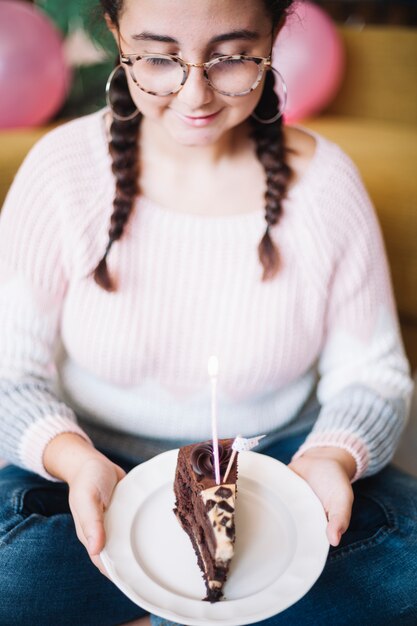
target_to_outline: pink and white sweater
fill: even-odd
[[[211,353],[219,356],[219,436],[263,434],[293,422],[315,386],[322,409],[304,447],[330,445],[345,448],[357,459],[357,477],[376,472],[390,460],[407,417],[412,385],[400,335],[384,247],[376,215],[355,165],[338,146],[316,133],[317,150],[303,179],[288,193],[281,221],[271,232],[282,257],[282,269],[273,280],[263,283],[256,249],[265,229],[264,211],[228,216],[203,216],[176,212],[139,197],[122,239],[113,246],[109,259],[109,270],[119,278],[118,292],[106,293],[90,277],[106,246],[114,187],[102,110],[62,125],[47,134],[32,148],[16,176],[0,216],[0,456],[47,477],[42,461],[44,447],[59,432],[84,432],[77,423],[77,413],[106,428],[147,437],[202,440],[210,437],[210,390],[206,364]]]

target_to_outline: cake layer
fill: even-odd
[[[234,516],[236,492],[237,466],[237,456],[234,461],[226,483],[217,485],[210,471],[210,462],[205,475],[196,470],[194,452],[198,451],[200,461],[202,446],[208,448],[210,441],[204,444],[198,444],[181,448],[179,452],[174,488],[176,499],[175,512],[183,528],[189,536],[197,556],[198,564],[203,573],[207,591],[207,599],[214,602],[221,598],[223,585],[226,579],[230,560],[233,556],[235,536]],[[230,447],[233,440],[229,439],[219,442],[222,446],[222,476],[230,456]],[[203,465],[207,465],[207,459],[203,459]]]

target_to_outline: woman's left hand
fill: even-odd
[[[290,463],[289,467],[307,482],[319,498],[324,508],[328,520],[327,531],[328,540],[332,546],[337,546],[340,542],[341,536],[347,529],[349,525],[354,497],[350,481],[356,470],[356,464],[354,458],[345,450],[333,447],[312,448],[305,452],[298,458]]]

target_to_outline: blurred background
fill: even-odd
[[[285,115],[285,122],[299,124],[318,132],[340,145],[357,164],[376,209],[382,228],[391,269],[395,294],[405,347],[417,383],[417,9],[417,0],[367,0],[305,1],[296,2],[296,9],[280,34],[273,53],[274,64],[285,78],[289,94]],[[100,13],[98,0],[0,0],[0,207],[19,165],[32,145],[48,130],[72,118],[91,113],[105,106],[105,85],[116,59],[116,48]],[[397,456],[399,464],[417,474],[417,397],[415,393],[411,420]]]
[[[37,6],[47,14],[58,28],[66,43],[66,56],[73,71],[70,89],[63,103],[50,119],[68,118],[91,112],[104,106],[104,87],[108,76],[113,66],[116,50],[114,43],[105,26],[96,0],[21,0]],[[336,25],[358,30],[374,26],[417,27],[417,0],[332,0],[328,1],[314,0],[311,2],[323,9],[332,19]]]

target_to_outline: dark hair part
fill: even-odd
[[[107,291],[116,291],[116,283],[109,273],[107,265],[107,257],[114,242],[121,238],[139,192],[139,151],[138,140],[140,124],[142,117],[140,113],[130,121],[119,121],[114,116],[110,129],[109,149],[112,160],[112,169],[116,182],[116,188],[109,232],[109,241],[103,257],[93,273],[95,282]],[[265,170],[267,187],[265,195],[265,218],[267,225],[265,233],[259,244],[258,253],[263,269],[262,281],[267,280],[275,276],[279,269],[279,253],[270,236],[270,230],[278,221],[282,212],[282,205],[292,171],[286,162],[286,154],[289,150],[285,147],[282,117],[272,124],[263,124],[251,117],[251,136],[255,142],[257,155]],[[136,109],[129,91],[125,71],[119,67],[112,81],[111,98],[112,107],[120,117],[129,116]],[[276,113],[279,106],[279,99],[274,90],[275,80],[274,71],[268,71],[266,77],[261,98],[256,109],[256,114],[262,119],[271,119]],[[266,9],[271,17],[273,30],[283,24],[293,0],[263,0]],[[123,0],[100,0],[103,11],[107,14],[113,24],[118,27],[121,13],[123,9]]]

